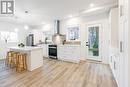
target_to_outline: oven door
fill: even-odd
[[[57,58],[57,48],[55,47],[49,47],[49,57],[53,58]]]

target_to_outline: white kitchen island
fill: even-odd
[[[29,71],[33,71],[33,70],[38,68],[42,66],[43,66],[43,48],[41,47],[32,47],[26,46],[24,47],[10,47],[8,48],[12,51],[24,53],[28,54],[27,55],[27,70]]]

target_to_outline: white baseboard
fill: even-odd
[[[78,63],[81,61],[79,60],[74,60],[70,59],[58,58],[58,60],[66,61],[67,62]]]

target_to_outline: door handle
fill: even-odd
[[[86,46],[89,46],[89,42],[86,42]]]
[[[116,62],[114,60],[114,68],[116,71]]]

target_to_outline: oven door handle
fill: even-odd
[[[55,48],[56,49],[58,47],[48,47],[51,48]]]

